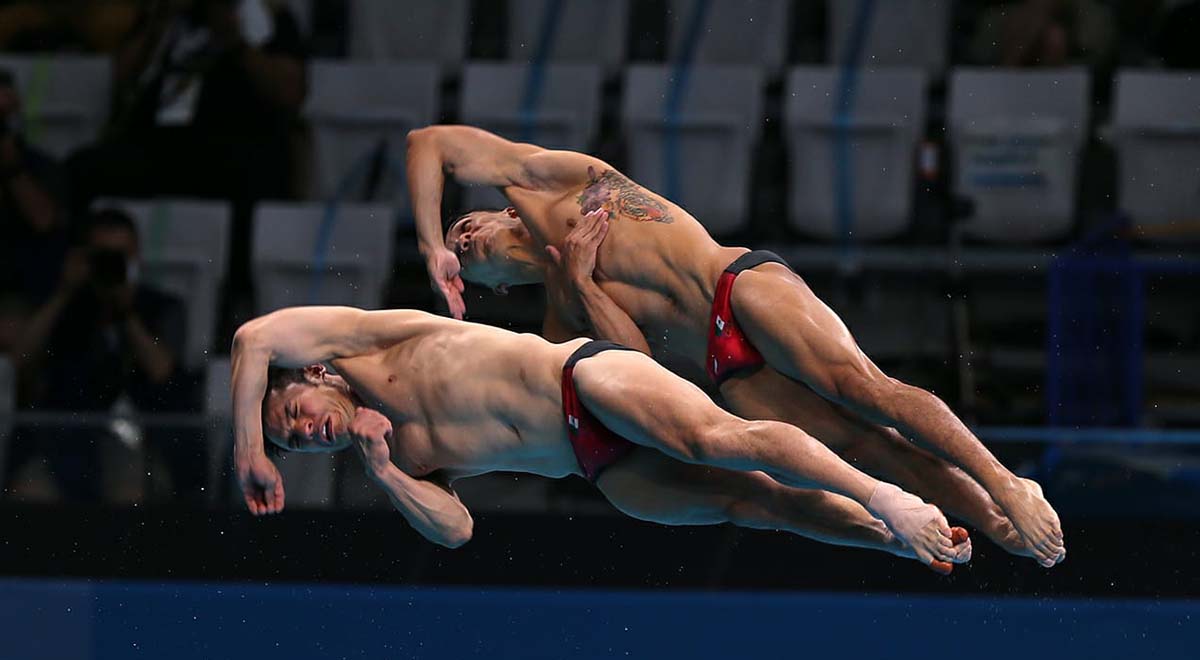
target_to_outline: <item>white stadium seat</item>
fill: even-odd
[[[693,68],[687,77],[686,89],[672,93],[673,86],[680,84],[672,67],[639,65],[628,68],[622,113],[629,145],[629,176],[646,187],[668,197],[688,211],[714,234],[729,234],[747,225],[752,147],[761,132],[763,72],[757,67],[710,66]],[[669,118],[667,104],[673,93],[681,94],[676,116]]]
[[[911,218],[914,150],[925,124],[925,74],[919,69],[861,70],[854,79],[852,114],[843,125],[839,119],[839,86],[844,81],[837,68],[800,67],[790,70],[785,87],[785,131],[790,157],[789,222],[797,231],[825,238],[839,238],[847,230],[854,239],[874,239],[892,237],[907,230]],[[849,217],[843,220],[835,191],[842,175],[850,195]]]
[[[25,138],[59,158],[63,158],[76,149],[92,142],[97,138],[107,117],[111,101],[111,60],[106,57],[55,54],[43,56],[0,56],[0,68],[12,71],[22,99]]]
[[[1169,229],[1162,239],[1171,240],[1170,225],[1195,225],[1200,222],[1200,71],[1176,72],[1120,71],[1116,79],[1113,126],[1119,161],[1120,207],[1131,216],[1136,226],[1150,230]],[[1183,236],[1194,240],[1198,232],[1192,227]]]
[[[187,336],[184,363],[189,368],[200,368],[209,357],[209,352],[216,332],[220,288],[227,272],[231,210],[227,202],[174,199],[151,201],[113,200],[99,200],[93,208],[120,208],[130,214],[138,227],[143,280],[161,290],[177,296],[187,307]]]
[[[437,67],[427,63],[353,63],[319,60],[311,64],[310,91],[305,113],[313,129],[313,169],[311,199],[329,200],[340,194],[342,200],[360,200],[365,193],[373,158],[381,147],[386,157],[373,199],[393,202],[407,209],[407,187],[404,171],[407,131],[435,122],[438,91]]]
[[[1081,68],[1025,70],[981,69],[955,69],[951,74],[948,107],[949,129],[956,156],[954,181],[956,192],[974,202],[975,212],[964,228],[966,235],[990,241],[1019,242],[1059,238],[1069,232],[1075,209],[1075,194],[1079,149],[1087,133],[1089,88],[1088,74]]]
[[[322,204],[264,203],[256,209],[253,228],[252,267],[256,291],[257,313],[262,314],[285,307],[300,305],[347,305],[365,308],[378,308],[382,301],[383,289],[392,270],[393,207],[379,204],[345,204],[334,206]]]

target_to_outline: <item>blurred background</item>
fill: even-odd
[[[1119,639],[1196,641],[1195,601],[1174,600],[1158,638],[1137,627],[1150,610],[1088,599],[1195,597],[1200,479],[1200,5],[1195,0],[9,0],[0,2],[0,429],[1,611],[27,630],[85,623],[93,633],[51,636],[14,657],[125,657],[138,637],[94,631],[164,616],[184,658],[216,654],[167,602],[224,612],[219,637],[257,617],[300,658],[314,651],[284,605],[314,596],[332,613],[379,603],[423,603],[425,633],[460,644],[463,657],[505,638],[514,657],[607,657],[623,648],[560,623],[572,653],[527,644],[502,628],[464,634],[465,607],[504,607],[521,626],[592,611],[593,601],[550,602],[510,588],[499,602],[477,595],[486,585],[549,589],[785,590],[735,606],[751,627],[788,612],[824,613],[814,632],[836,641],[866,605],[811,593],[927,593],[1061,597],[1069,631],[1111,627],[1090,657],[1129,657]],[[475,541],[454,554],[431,546],[407,529],[349,455],[280,457],[289,510],[273,520],[250,520],[230,477],[229,352],[231,333],[245,320],[284,306],[321,303],[437,310],[416,245],[404,174],[406,132],[431,123],[471,123],[516,140],[592,153],[686,208],[723,243],[776,250],[841,314],[864,348],[889,374],[938,393],[1009,466],[1040,481],[1063,518],[1071,558],[1049,573],[978,540],[974,563],[946,581],[886,557],[733,528],[664,529],[621,518],[586,482],[495,475],[459,482],[462,499],[480,516]],[[869,606],[945,613],[965,640],[978,626],[1033,635],[1042,611],[996,624],[994,601],[899,601]],[[504,298],[469,288],[468,319],[529,332],[541,327],[542,291],[522,286]],[[227,586],[229,596],[161,580],[402,584],[397,592]],[[448,186],[444,214],[505,203],[495,190]],[[611,605],[647,616],[664,606],[625,595]],[[110,616],[76,619],[61,613],[71,599]],[[679,612],[708,605],[727,617],[733,604],[680,599]],[[370,657],[421,655],[400,643]],[[240,614],[230,600],[278,603]],[[695,646],[691,658],[722,648],[717,638]],[[404,590],[458,584],[464,592]],[[373,619],[357,633],[382,635]],[[695,633],[682,619],[666,629]]]

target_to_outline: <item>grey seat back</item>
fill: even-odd
[[[0,56],[0,68],[13,72],[23,105],[24,136],[32,143],[61,159],[76,149],[92,142],[97,138],[107,116],[111,101],[111,63],[108,57],[54,54],[43,56]]]
[[[531,142],[547,148],[586,151],[595,138],[599,122],[601,70],[597,65],[575,64],[549,64],[536,71],[528,64],[490,63],[473,63],[464,68],[460,117],[464,123],[486,129],[510,140]],[[501,208],[507,204],[502,195],[492,188],[472,187],[467,189],[467,208]]]
[[[785,0],[671,0],[668,6],[667,22],[668,42],[668,60],[675,61],[680,58],[690,42],[694,41],[693,63],[709,65],[758,65],[773,73],[782,67],[786,53],[789,2]],[[703,20],[693,24],[693,18],[702,6],[704,10]]]
[[[789,72],[785,89],[785,127],[790,157],[789,220],[792,227],[807,234],[828,238],[847,236],[857,239],[887,238],[903,232],[911,222],[914,148],[924,129],[926,75],[919,69],[886,69],[861,71],[851,83],[847,83],[837,68],[798,67]],[[839,107],[841,94],[852,94],[855,102],[844,109]],[[838,89],[844,84],[854,84],[854,92]]]
[[[381,173],[372,199],[393,202],[402,208],[409,206],[404,170],[407,132],[435,122],[438,91],[438,68],[432,63],[353,63],[319,60],[310,65],[310,92],[305,112],[312,126],[313,142],[313,167],[309,197],[315,199],[361,200],[367,193],[373,167]]]
[[[527,62],[541,55],[548,62],[565,63],[598,64],[612,71],[624,61],[625,47],[629,10],[629,0],[610,0],[603,2],[592,0],[508,0],[508,33],[507,56],[509,60]],[[544,53],[538,53],[539,46],[546,49]]]
[[[1029,70],[957,69],[951,73],[948,111],[950,132],[956,155],[954,182],[956,192],[974,201],[975,213],[965,228],[968,235],[985,240],[1015,242],[1049,239],[1062,236],[1071,228],[1075,207],[1075,194],[1079,150],[1086,134],[1088,118],[1089,79],[1085,70],[1077,68]]]
[[[642,185],[680,204],[714,234],[727,234],[744,228],[747,223],[752,148],[761,132],[763,72],[759,67],[710,66],[692,69],[682,90],[672,67],[639,65],[628,68],[622,114],[629,143],[629,176]],[[677,93],[680,101],[672,114],[668,100]]]
[[[300,305],[347,305],[365,308],[378,308],[382,302],[383,290],[392,268],[393,207],[379,204],[346,204],[332,207],[320,204],[270,203],[260,205],[255,214],[253,231],[252,266],[256,290],[256,310],[261,314],[285,307]]]
[[[946,63],[951,4],[949,0],[889,0],[869,3],[869,11],[866,15],[859,14],[864,2],[828,2],[829,48],[829,62],[839,64],[845,61],[857,30],[862,30],[860,64],[874,68],[897,66],[920,68],[932,76],[941,75]]]
[[[1152,238],[1168,241],[1178,238],[1197,238],[1196,224],[1200,224],[1200,72],[1155,72],[1126,70],[1118,73],[1116,80],[1114,121],[1119,170],[1119,204],[1140,228],[1146,229]]]
[[[348,48],[350,58],[358,60],[389,61],[403,60],[433,62],[443,69],[455,68],[465,59],[468,33],[469,0],[347,0],[348,26]]]

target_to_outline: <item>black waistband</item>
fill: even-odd
[[[741,256],[729,265],[724,271],[736,274],[748,269],[756,267],[765,263],[779,263],[791,269],[790,265],[781,257],[771,251],[763,250],[754,250]]]
[[[579,361],[605,351],[612,350],[636,350],[618,343],[606,340],[592,340],[582,346],[572,353],[563,366],[564,369],[571,368]]]

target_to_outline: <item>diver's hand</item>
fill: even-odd
[[[580,222],[569,232],[564,241],[564,248],[561,252],[553,246],[547,246],[546,250],[555,265],[566,279],[577,289],[593,281],[598,250],[609,230],[609,211],[602,209],[598,209],[583,216]]]
[[[456,254],[443,247],[432,250],[426,257],[426,265],[433,290],[440,295],[447,302],[451,314],[455,319],[462,320],[465,314],[465,302],[462,296],[465,287],[460,275],[460,264]]]
[[[389,441],[393,433],[392,423],[386,416],[372,409],[359,407],[348,428],[350,434],[368,475],[375,478],[391,465]]]
[[[282,478],[275,464],[261,451],[255,452],[235,452],[235,470],[247,505],[251,513],[256,516],[277,513],[283,510],[285,497]]]

